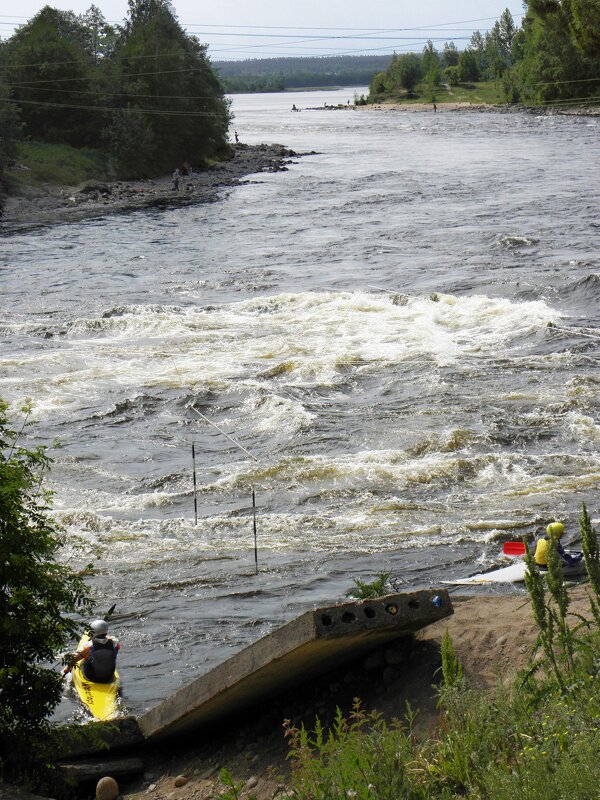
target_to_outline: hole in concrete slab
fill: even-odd
[[[333,624],[333,621],[331,617],[327,614],[323,614],[321,617],[321,621],[324,626],[329,626]]]
[[[419,608],[419,603],[417,600],[413,599],[412,599],[408,601],[408,606],[415,609]]]
[[[367,606],[363,609],[366,617],[370,619],[374,618],[376,616],[376,612],[374,608]]]
[[[398,607],[394,604],[390,604],[386,606],[386,610],[389,614],[396,615],[398,611]]]
[[[342,621],[345,623],[350,623],[355,621],[356,617],[354,613],[350,612],[345,612],[342,616]]]

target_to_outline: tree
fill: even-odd
[[[435,76],[437,75],[439,81],[440,62],[438,52],[434,47],[432,41],[428,40],[427,45],[423,48],[422,57],[422,69],[426,79],[429,82],[435,81]]]
[[[423,74],[423,69],[421,60],[417,54],[407,53],[398,57],[393,75],[397,80],[398,86],[404,89],[410,94],[421,79]]]
[[[86,107],[100,105],[91,85],[93,66],[93,60],[85,45],[87,33],[75,15],[46,6],[12,36],[6,44],[8,82],[12,87],[14,101],[19,107],[26,134],[34,138],[53,143],[66,143],[76,146],[96,145],[105,120],[100,112],[91,113]]]
[[[480,80],[479,61],[477,54],[474,50],[466,49],[460,55],[458,68],[460,81],[467,83]]]
[[[458,85],[460,76],[459,72],[459,68],[456,66],[446,67],[443,73],[444,77],[449,85],[454,86]]]
[[[452,41],[444,43],[443,54],[443,63],[445,67],[456,67],[459,62],[459,53],[454,42]]]
[[[585,101],[587,97],[595,98],[600,90],[600,48],[587,49],[573,22],[574,18],[573,2],[553,2],[543,3],[538,0],[531,1],[520,32],[513,38],[513,56],[520,57],[511,72],[510,81],[513,88],[513,95],[517,93],[522,101],[532,103],[565,101],[574,98]],[[594,29],[593,17],[589,16],[590,28],[586,35],[590,37],[600,36],[600,25]]]
[[[64,650],[77,628],[75,621],[67,615],[76,611],[89,613],[91,605],[87,590],[81,578],[67,566],[57,563],[56,557],[63,540],[63,532],[48,515],[50,496],[41,487],[41,476],[51,462],[42,448],[29,449],[20,444],[24,428],[18,433],[8,428],[7,403],[0,401],[0,638],[0,780],[32,780],[36,774],[49,730],[47,718],[61,697],[62,679],[60,672],[42,664],[55,660],[57,651]]]
[[[130,135],[122,121],[129,113],[144,120],[148,133],[138,150],[136,167],[122,159],[117,161],[118,172],[125,177],[142,177],[169,171],[185,162],[200,165],[225,151],[227,134],[230,121],[229,104],[224,96],[222,86],[207,57],[206,46],[184,32],[174,14],[169,0],[129,0],[129,14],[115,48],[114,78],[118,91],[117,105],[121,110],[115,115],[108,135],[110,140],[120,153],[137,144],[123,140],[123,134]]]
[[[385,94],[387,86],[386,83],[386,72],[380,72],[375,74],[371,81],[369,88],[369,96],[374,99],[375,98],[380,97]]]
[[[531,0],[528,4],[528,11],[543,20],[549,17],[556,17],[560,19],[563,25],[567,26],[576,45],[586,55],[591,58],[597,57],[600,50],[600,3],[596,0]]]
[[[94,64],[98,64],[99,60],[105,58],[111,54],[116,43],[117,33],[114,27],[108,24],[99,8],[92,4],[88,10],[82,15],[79,15],[78,19],[83,29],[84,35],[84,45],[92,57]]]
[[[21,134],[21,125],[17,108],[14,104],[10,102],[9,92],[2,78],[2,72],[0,69],[0,217],[2,213],[4,196],[8,188],[6,174],[7,168],[16,155],[16,146]]]

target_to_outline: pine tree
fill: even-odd
[[[230,119],[229,105],[224,96],[222,87],[207,57],[206,46],[184,32],[174,14],[169,0],[129,0],[129,13],[114,55],[114,81],[119,93],[117,103],[120,109],[113,117],[108,136],[115,154],[119,173],[131,177],[142,177],[170,171],[185,162],[199,166],[224,151]]]

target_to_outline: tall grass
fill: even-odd
[[[588,800],[599,798],[600,762],[600,558],[597,537],[584,504],[580,525],[591,592],[590,619],[569,614],[569,598],[555,552],[550,554],[548,574],[545,581],[530,560],[527,586],[539,634],[529,668],[510,683],[499,684],[492,692],[471,687],[465,679],[448,634],[442,644],[443,681],[438,691],[440,719],[433,733],[420,741],[413,734],[414,714],[409,710],[406,719],[388,726],[377,713],[364,714],[358,701],[347,719],[339,711],[333,727],[326,731],[317,719],[313,732],[286,724],[292,767],[291,790],[295,800],[409,800],[468,798],[475,800],[556,800],[561,797]]]
[[[108,178],[108,166],[106,156],[98,150],[74,148],[68,145],[57,145],[33,141],[21,142],[18,149],[17,160],[22,168],[11,173],[13,179],[20,184],[40,185],[44,183],[74,186],[91,179],[102,180]]]

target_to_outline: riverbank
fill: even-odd
[[[454,615],[424,629],[417,635],[409,655],[401,660],[379,659],[372,654],[358,664],[348,665],[336,674],[330,674],[284,696],[275,698],[259,712],[226,726],[212,728],[207,735],[200,735],[142,754],[146,771],[135,780],[121,782],[121,800],[212,800],[226,793],[226,797],[262,800],[288,797],[290,766],[283,723],[287,718],[295,727],[303,724],[312,731],[317,714],[327,727],[332,721],[339,706],[345,714],[350,711],[356,697],[360,698],[364,711],[376,710],[388,721],[405,716],[408,702],[415,715],[414,736],[425,738],[440,720],[435,686],[440,676],[442,636],[448,631],[465,674],[472,685],[490,689],[500,680],[506,684],[528,663],[538,631],[532,615],[529,598],[523,589],[514,594],[463,596],[453,597]],[[574,622],[578,614],[589,618],[588,585],[571,589],[570,613]],[[0,784],[0,800],[42,800],[4,787]],[[236,792],[229,791],[219,778],[223,769],[227,770],[236,786]],[[92,797],[89,791],[80,797]],[[404,645],[397,652],[407,652]]]
[[[219,796],[225,789],[219,778],[220,769],[226,768],[240,787],[240,796],[268,800],[278,796],[285,797],[290,765],[287,759],[288,747],[282,728],[284,718],[312,729],[316,714],[327,723],[332,722],[337,706],[348,712],[355,697],[360,697],[365,710],[377,709],[388,720],[403,717],[407,702],[417,714],[415,733],[424,737],[438,722],[435,685],[439,679],[441,641],[445,631],[449,632],[466,675],[475,686],[493,687],[500,676],[505,682],[526,666],[538,632],[532,616],[528,595],[523,591],[515,595],[455,597],[453,601],[455,612],[451,618],[431,625],[418,634],[408,661],[392,669],[368,657],[362,663],[290,696],[281,707],[277,701],[257,717],[228,729],[212,731],[210,737],[199,737],[196,743],[181,743],[176,750],[151,754],[147,770],[139,780],[124,788],[123,800],[206,800]],[[572,591],[571,613],[587,615],[589,611],[587,587],[579,586]]]
[[[286,171],[287,167],[299,154],[278,144],[247,145],[239,143],[233,146],[234,154],[233,159],[218,164],[206,170],[182,177],[176,190],[170,176],[134,181],[87,181],[77,186],[63,186],[47,184],[37,187],[29,186],[21,188],[20,194],[8,196],[0,223],[0,231],[33,226],[76,221],[97,216],[155,207],[169,207],[213,201],[223,188],[238,185],[249,175],[257,173]]]
[[[541,116],[600,116],[600,106],[592,107],[581,107],[527,106],[521,105],[460,102],[437,102],[434,107],[434,103],[419,103],[384,102],[355,107],[361,111],[365,109],[395,112],[399,111],[408,112],[433,112],[442,113],[463,111],[503,113],[510,114],[520,113]]]

